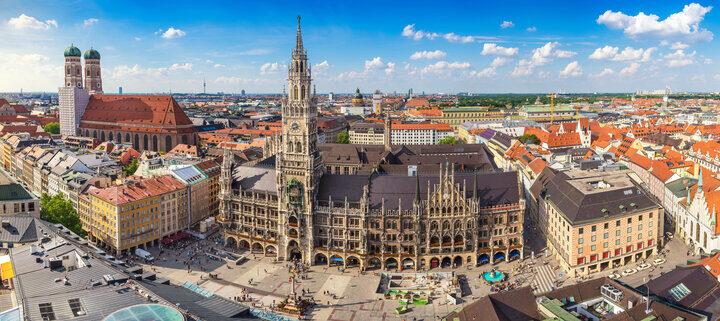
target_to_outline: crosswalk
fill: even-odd
[[[550,265],[542,265],[534,268],[535,272],[533,283],[534,291],[536,295],[548,292],[553,290],[553,285],[556,278],[556,274]]]

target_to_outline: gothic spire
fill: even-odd
[[[297,19],[297,24],[296,43],[296,49],[299,50],[303,48],[302,34],[301,29],[301,18],[298,14]]]

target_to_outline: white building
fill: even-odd
[[[454,133],[450,125],[446,124],[420,123],[413,123],[409,124],[392,124],[391,135],[391,140],[393,145],[430,145],[437,144],[438,141],[448,136],[454,136]]]

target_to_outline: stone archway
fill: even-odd
[[[337,255],[332,255],[330,258],[330,265],[333,266],[343,266],[344,264],[344,260],[341,256]]]
[[[482,265],[485,264],[490,263],[490,258],[488,254],[480,254],[477,259],[477,263],[478,265]]]
[[[322,253],[317,253],[315,256],[314,260],[314,264],[317,265],[327,265],[328,260],[326,255]]]
[[[389,258],[385,260],[385,269],[397,269],[398,267],[398,263],[397,259],[393,258]]]
[[[379,258],[373,257],[368,260],[368,269],[377,269],[381,268],[381,262]]]
[[[409,258],[406,258],[402,260],[402,266],[403,270],[410,269],[415,269],[415,262],[413,259]]]
[[[165,144],[164,151],[168,152],[169,151],[174,147],[172,143],[172,139],[170,135],[166,135],[165,138]]]
[[[430,265],[429,267],[430,269],[437,268],[440,266],[440,260],[436,257],[432,257],[430,261]]]
[[[514,249],[509,252],[508,257],[511,260],[515,260],[520,259],[521,255],[520,251],[518,249]]]
[[[291,261],[302,261],[302,253],[299,248],[295,247],[291,247],[293,248],[288,248],[288,252],[287,250],[288,255],[288,259]]]
[[[441,268],[448,268],[452,266],[452,259],[449,257],[444,257],[441,262]]]
[[[276,247],[273,245],[268,245],[265,249],[265,255],[268,256],[275,256],[277,253]]]
[[[346,261],[346,267],[356,267],[360,266],[360,261],[357,257],[353,256],[349,256]]]
[[[263,253],[264,250],[262,245],[258,242],[252,244],[251,251],[254,253]]]
[[[246,250],[250,249],[250,243],[246,240],[240,240],[238,243],[238,248],[241,249]]]
[[[505,253],[501,251],[499,252],[495,252],[493,255],[493,263],[497,263],[496,262],[505,260]]]
[[[232,249],[236,249],[234,248],[238,247],[238,242],[236,238],[231,236],[227,238],[225,242],[225,246],[230,248]]]
[[[456,256],[453,260],[453,265],[454,267],[458,267],[462,266],[463,262],[463,260],[461,256]]]

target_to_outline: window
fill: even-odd
[[[591,242],[595,242],[596,240],[596,235],[592,235],[591,238]]]
[[[85,315],[85,312],[84,312],[81,304],[79,299],[77,298],[73,298],[75,299],[69,299],[68,301],[70,308],[72,312],[75,317]]]
[[[583,234],[584,232],[584,228],[580,227],[582,228],[579,228],[578,233],[579,234]]]
[[[44,321],[48,321],[57,320],[54,313],[53,308],[51,303],[42,303],[38,305],[39,307],[41,317]]]
[[[616,220],[615,224],[616,222],[615,226],[616,224],[616,227],[619,227],[621,223],[620,224],[620,220]]]
[[[669,292],[676,301],[680,301],[681,300],[691,293],[691,291],[683,284],[685,283],[680,283],[669,290]]]
[[[581,247],[579,248],[578,249],[578,254],[582,254],[583,252],[583,248]]]
[[[603,238],[606,239],[609,237],[609,233],[607,232],[606,231],[603,235]]]
[[[591,245],[591,251],[596,251],[596,245]]]
[[[604,223],[604,229],[608,229],[609,228],[609,224],[608,223]]]
[[[591,232],[596,232],[596,228],[597,229],[595,225],[594,224],[591,228]]]
[[[615,235],[618,236],[620,236],[621,232],[618,228],[618,231],[617,229]]]
[[[584,243],[584,239],[583,238],[579,238],[578,240],[578,244],[583,244]]]

